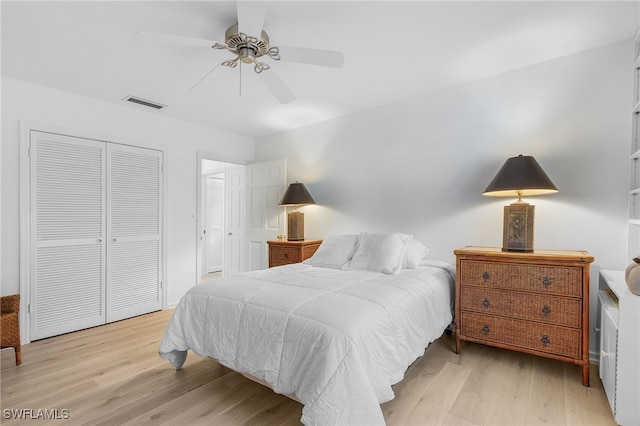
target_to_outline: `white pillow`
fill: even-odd
[[[356,250],[352,258],[343,268],[349,270],[364,270],[380,272],[387,274],[395,274],[401,269],[406,252],[407,243],[411,240],[412,235],[398,233],[384,234],[362,233],[358,237],[358,242]]]
[[[413,269],[417,268],[422,260],[429,254],[429,250],[420,241],[412,239],[407,243],[407,247],[406,254],[404,259],[402,269]]]
[[[323,241],[313,256],[303,262],[304,263],[314,266],[330,268],[340,268],[351,259],[356,249],[358,238],[358,234],[347,234],[343,235],[335,235],[324,238]]]

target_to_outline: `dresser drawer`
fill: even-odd
[[[514,290],[522,290],[543,293],[559,294],[578,297],[582,297],[582,269],[575,267],[531,265],[523,264],[487,262],[466,260],[461,263],[460,273],[460,281],[466,285],[490,287]]]
[[[292,263],[302,262],[301,251],[298,247],[280,246],[276,246],[270,248],[270,259],[275,262]]]
[[[508,291],[483,287],[463,286],[461,290],[461,310],[472,311],[485,314],[507,316],[521,319],[532,320],[553,324],[578,328],[581,326],[582,316],[582,300],[551,295],[541,295]]]
[[[581,330],[572,328],[566,328],[558,326],[470,312],[462,312],[461,331],[463,336],[479,340],[483,342],[492,342],[505,344],[542,352],[579,359],[582,355],[581,350]]]

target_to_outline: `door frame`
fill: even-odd
[[[204,201],[203,197],[202,174],[202,160],[207,160],[231,164],[245,167],[249,163],[245,160],[204,151],[197,151],[196,168],[196,207],[195,205],[196,219],[195,239],[196,249],[195,283],[200,285],[201,281],[202,260],[203,250],[201,241],[202,233],[202,229],[204,225],[203,210],[203,205]],[[225,274],[224,270],[226,250],[223,253],[223,275]],[[225,204],[227,195],[225,191]]]
[[[24,120],[19,120],[20,132],[20,177],[19,181],[20,205],[20,222],[19,226],[20,242],[20,263],[19,267],[20,275],[19,289],[20,293],[20,303],[21,343],[26,344],[31,342],[30,304],[31,300],[31,261],[30,254],[32,250],[31,235],[32,207],[31,203],[30,144],[32,131],[51,133],[115,144],[131,146],[161,151],[163,158],[162,188],[161,249],[161,305],[163,310],[167,308],[166,304],[167,251],[166,246],[167,224],[167,157],[168,149],[165,145],[82,130],[68,128]]]

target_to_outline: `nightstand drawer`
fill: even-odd
[[[275,262],[296,263],[302,261],[301,257],[301,253],[300,249],[296,247],[280,246],[271,247],[270,255],[270,259]]]
[[[463,336],[485,342],[493,342],[516,346],[523,348],[577,359],[581,359],[581,330],[514,319],[467,312],[462,312],[461,331]]]
[[[321,244],[323,240],[306,240],[302,241],[267,241],[269,248],[269,267],[274,267],[301,262],[311,257],[316,251]]]
[[[549,266],[473,261],[466,260],[461,263],[460,278],[465,285],[481,286],[517,290],[522,290],[543,293],[549,293],[580,297],[582,296],[582,272],[581,268],[556,266]]]
[[[571,298],[515,292],[479,287],[463,286],[461,290],[461,310],[472,311],[484,314],[506,316],[577,328],[581,326],[582,316],[582,300]]]

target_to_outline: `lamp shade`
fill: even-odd
[[[279,204],[279,205],[283,206],[292,205],[300,205],[315,204],[315,201],[306,188],[303,183],[295,182],[296,183],[291,183],[285,192]]]
[[[531,156],[520,156],[508,158],[483,193],[483,195],[492,196],[504,196],[523,195],[527,196],[548,194],[558,192],[558,190],[536,160]]]

